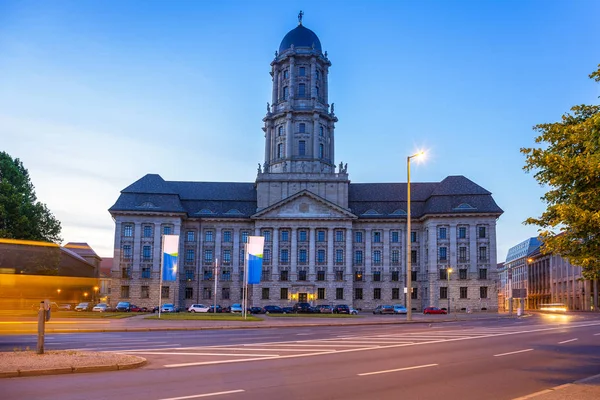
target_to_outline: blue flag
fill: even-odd
[[[163,253],[162,276],[162,281],[175,281],[177,276],[178,250],[179,235],[163,235]]]
[[[260,283],[262,272],[263,253],[264,245],[264,237],[260,236],[249,236],[248,239],[247,250],[247,254],[248,284],[255,284]]]

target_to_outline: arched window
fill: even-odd
[[[300,123],[299,126],[299,133],[305,133],[305,129],[306,127],[305,123]]]
[[[281,143],[280,142],[277,146],[277,158],[283,158],[283,144]]]
[[[319,144],[319,158],[323,158],[324,156],[324,148],[323,144]]]

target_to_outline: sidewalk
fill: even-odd
[[[512,400],[526,400],[530,399],[539,400],[595,400],[600,398],[600,375],[596,375],[568,384],[566,384],[538,392],[514,399]]]

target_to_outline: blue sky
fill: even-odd
[[[518,149],[534,145],[534,124],[556,121],[575,104],[598,104],[600,86],[587,78],[600,62],[600,1],[281,1],[6,1],[0,1],[0,149],[23,161],[30,174],[38,196],[62,222],[64,241],[86,241],[102,256],[112,256],[114,224],[107,210],[116,200],[121,190],[147,173],[156,173],[169,180],[254,182],[257,165],[264,157],[262,122],[271,93],[270,63],[284,35],[296,26],[298,10],[304,10],[304,25],[317,34],[332,63],[329,93],[339,120],[336,129],[336,162],[347,163],[351,182],[406,182],[406,156],[423,147],[429,151],[428,160],[411,168],[411,180],[418,182],[439,181],[449,175],[464,175],[493,193],[495,200],[505,212],[498,221],[498,261],[503,261],[510,246],[537,234],[535,227],[521,225],[527,217],[540,215],[545,205],[539,200],[544,191],[529,174],[523,173],[524,158]]]

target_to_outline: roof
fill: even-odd
[[[191,217],[249,218],[257,212],[257,191],[254,183],[226,182],[198,182],[164,181],[158,174],[148,174],[123,190],[116,203],[108,210],[112,213],[119,212],[158,212],[181,213]],[[503,211],[493,200],[491,193],[463,176],[450,176],[439,182],[411,183],[411,212],[413,217],[418,218],[425,215],[446,214],[495,214],[499,216]],[[405,219],[407,204],[406,183],[357,183],[349,185],[349,211],[361,218],[394,218]]]
[[[507,264],[512,261],[529,256],[531,254],[540,247],[541,243],[537,237],[532,237],[512,247],[508,251],[507,256],[505,262]]]
[[[282,53],[288,49],[290,49],[293,44],[295,48],[302,47],[309,48],[313,48],[319,52],[323,51],[322,50],[320,41],[316,34],[311,30],[300,24],[297,27],[286,34],[281,43],[279,49],[279,53]]]

